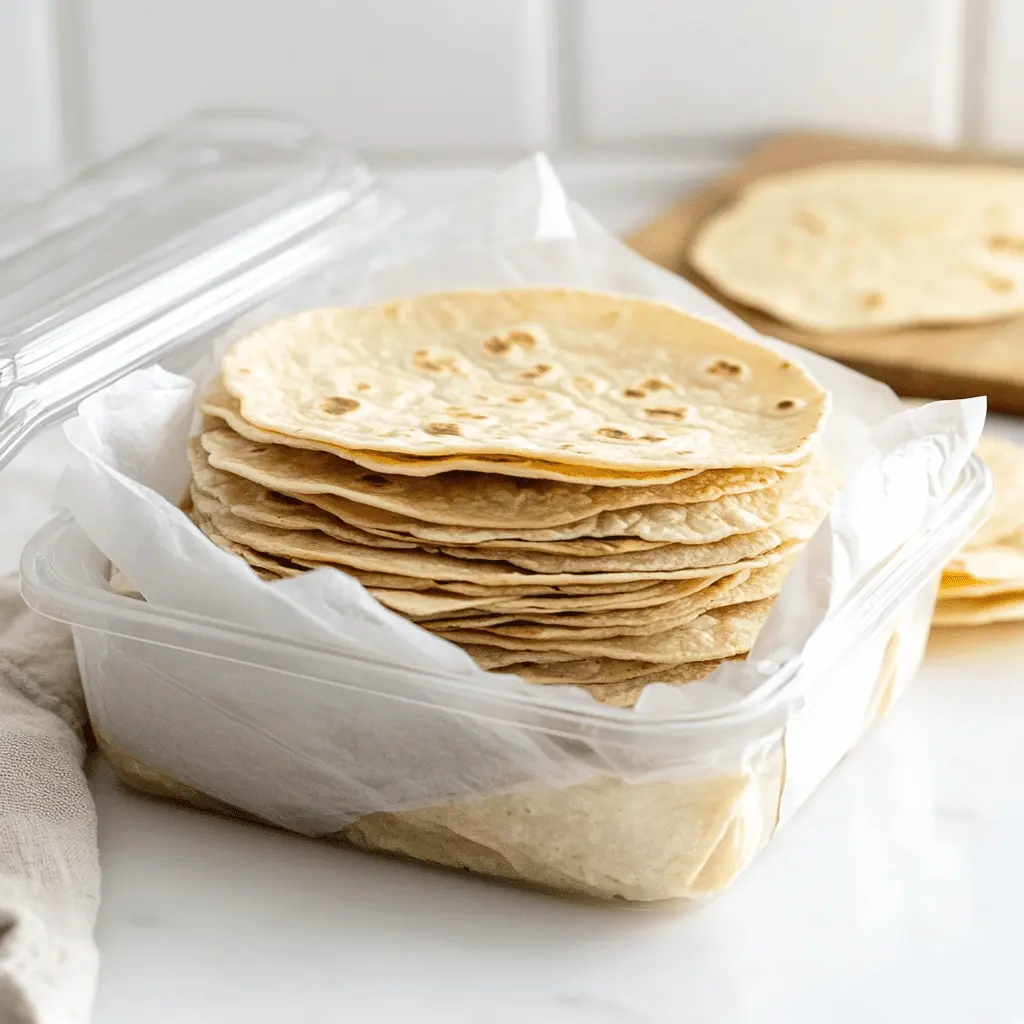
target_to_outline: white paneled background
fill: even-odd
[[[600,189],[603,205],[616,207],[622,224],[670,199],[770,132],[799,127],[823,127],[1024,148],[1024,0],[0,0],[0,181],[31,187],[138,139],[173,117],[202,104],[237,104],[294,110],[346,142],[408,191],[428,196],[541,147],[552,152],[573,191],[585,200]]]

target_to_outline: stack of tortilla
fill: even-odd
[[[1024,619],[1024,518],[1020,503],[1024,495],[1024,447],[996,437],[984,437],[976,450],[992,473],[994,485],[994,507],[989,519],[947,565],[943,574],[934,621],[939,626],[976,625]]]
[[[516,673],[530,682],[583,684],[599,701],[633,704],[646,682],[690,682],[748,651],[797,553],[826,514],[831,491],[816,457],[830,398],[805,370],[774,351],[660,303],[565,289],[537,288],[431,294],[363,308],[313,310],[266,326],[233,345],[203,401],[203,430],[190,444],[192,516],[205,534],[271,580],[329,565],[359,579],[382,604],[462,647],[485,669]]]

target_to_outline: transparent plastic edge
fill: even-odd
[[[167,610],[111,592],[105,579],[78,566],[76,578],[58,571],[53,560],[54,546],[75,525],[66,513],[42,527],[27,544],[21,562],[22,591],[27,604],[42,615],[79,627],[244,664],[264,665],[271,655],[308,657],[330,672],[330,667],[361,660],[404,673],[408,668],[385,659],[353,659],[327,647],[302,644],[177,611]],[[884,627],[896,610],[935,575],[964,540],[990,499],[993,481],[978,456],[971,456],[948,503],[908,542],[857,586],[814,633],[815,643],[826,644],[835,664],[855,644],[864,642]],[[799,700],[800,656],[788,661],[747,695],[722,708],[656,719],[638,717],[629,710],[598,705],[586,711],[561,707],[540,688],[515,696],[504,693],[482,693],[479,687],[418,668],[416,678],[464,697],[467,693],[498,710],[526,707],[577,726],[589,722],[596,728],[624,731],[633,736],[716,727],[739,727],[777,710],[782,703]],[[236,652],[230,655],[212,653],[201,641],[214,641]],[[302,676],[353,689],[363,688],[302,672]],[[174,635],[160,640],[149,634],[157,629]]]

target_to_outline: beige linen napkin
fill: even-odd
[[[0,577],[0,1024],[84,1024],[89,1020],[99,963],[93,933],[99,899],[99,876],[95,808],[82,770],[87,719],[69,629],[33,613],[22,603],[16,577]]]

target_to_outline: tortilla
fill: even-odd
[[[221,535],[248,548],[310,566],[331,565],[434,581],[464,581],[487,585],[525,585],[600,584],[693,578],[774,564],[793,553],[796,541],[779,540],[783,532],[763,531],[761,550],[753,553],[758,544],[748,545],[752,554],[737,561],[719,562],[717,546],[670,546],[681,548],[688,554],[684,557],[677,553],[668,563],[661,566],[649,565],[640,570],[589,570],[582,564],[579,572],[558,569],[547,572],[530,572],[509,562],[476,561],[468,558],[424,551],[382,550],[342,542],[317,531],[285,531],[239,519],[214,500],[197,493],[203,511]],[[592,563],[598,560],[513,552],[513,556],[557,557],[568,563]],[[646,553],[638,552],[635,557],[644,561]],[[779,541],[774,547],[767,546],[770,541]],[[611,558],[627,558],[631,556],[607,556]]]
[[[326,443],[339,452],[372,451],[415,458],[502,456],[545,463],[635,473],[749,466],[784,466],[801,460],[814,446],[827,418],[830,396],[799,366],[770,348],[662,303],[554,287],[426,294],[360,308],[313,310],[269,324],[236,342],[221,360],[222,380],[246,422],[290,439]]]
[[[216,499],[241,518],[287,529],[318,529],[343,541],[385,547],[409,547],[424,543],[491,548],[512,548],[578,555],[599,555],[651,549],[669,543],[706,543],[772,526],[785,516],[805,479],[802,474],[790,474],[782,484],[752,492],[724,496],[715,501],[679,505],[663,504],[603,512],[578,522],[540,529],[487,530],[448,524],[425,523],[332,496],[301,495],[286,490],[280,493],[213,466],[198,439],[191,440],[189,454],[194,486]]]
[[[677,482],[696,476],[701,470],[635,471],[552,463],[541,460],[499,455],[417,457],[362,449],[342,449],[322,441],[287,436],[252,425],[241,416],[238,401],[216,384],[202,400],[201,409],[206,416],[225,423],[237,434],[253,442],[327,454],[376,474],[392,474],[421,478],[456,472],[469,472],[480,475],[488,474],[598,486],[639,487]],[[210,429],[210,421],[203,423],[203,431]]]
[[[373,524],[379,528],[411,533],[410,522],[511,531],[552,527],[580,521],[604,512],[650,505],[713,502],[725,496],[751,492],[780,485],[793,470],[766,468],[707,470],[672,483],[650,486],[613,487],[513,477],[476,472],[452,472],[426,477],[371,473],[354,463],[329,454],[254,441],[223,427],[204,431],[199,438],[212,466],[275,491],[308,498],[343,520],[367,528],[350,517],[354,514],[368,515],[375,510],[392,513],[393,518],[379,517]]]
[[[992,320],[1024,312],[1024,170],[1010,167],[853,162],[811,167],[759,179],[744,190],[734,204],[708,220],[691,245],[688,262],[725,294],[802,329],[825,333],[936,324],[957,324]]]
[[[497,637],[509,637],[524,641],[523,647],[531,646],[527,641],[608,639],[619,636],[643,636],[676,628],[691,622],[712,609],[774,597],[780,590],[785,574],[780,566],[771,566],[763,569],[743,572],[724,578],[690,596],[656,608],[578,614],[567,621],[564,614],[543,616],[509,615],[500,612],[472,617],[425,621],[422,625],[432,631],[454,634],[460,630],[481,631]]]
[[[650,664],[653,673],[659,664],[677,665],[686,662],[723,658],[748,651],[758,630],[768,616],[773,601],[768,599],[714,609],[683,626],[642,636],[619,636],[614,638],[573,641],[560,638],[556,640],[521,640],[517,638],[497,636],[488,632],[465,630],[454,636],[448,631],[439,631],[435,634],[456,642],[486,670],[526,662],[539,664],[578,661],[594,658],[605,658]]]
[[[942,598],[938,601],[933,618],[935,626],[979,625],[1022,620],[1024,616],[1024,590],[975,598]]]

